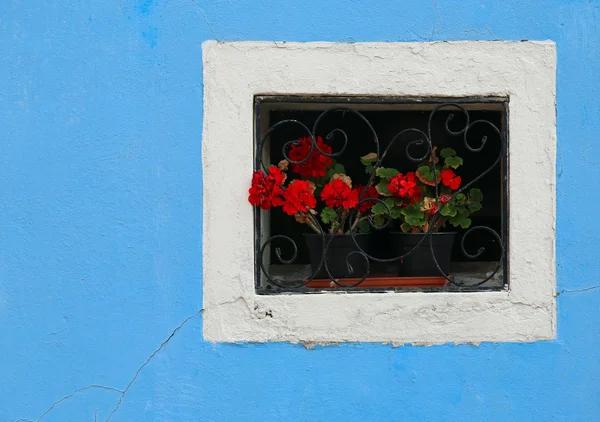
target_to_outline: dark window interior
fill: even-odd
[[[459,130],[465,126],[465,116],[458,110],[441,109],[437,112],[432,122],[432,140],[438,151],[446,147],[453,147],[465,163],[455,172],[462,177],[463,186],[488,169],[500,155],[502,160],[474,186],[480,188],[484,195],[483,209],[472,215],[472,226],[485,225],[502,234],[504,230],[503,204],[506,199],[504,192],[504,169],[506,165],[501,138],[484,124],[476,125],[468,132],[468,143],[473,147],[479,147],[484,136],[488,138],[485,146],[481,152],[471,152],[466,148],[463,135],[448,134],[445,125],[450,112],[455,116],[447,123],[451,130]],[[344,165],[347,173],[354,183],[366,184],[369,177],[360,161],[360,157],[375,150],[373,134],[365,122],[351,112],[330,112],[320,123],[314,135],[324,137],[334,129],[343,129],[349,138],[344,153],[334,159]],[[377,110],[370,110],[359,105],[350,105],[364,116],[374,128],[379,138],[380,154],[385,151],[393,137],[403,129],[416,128],[426,132],[432,105],[421,108],[386,110],[379,106]],[[306,264],[310,261],[302,234],[312,232],[306,225],[299,224],[279,209],[272,209],[270,213],[270,234],[284,234],[292,238],[298,247],[297,264]],[[286,119],[298,120],[312,130],[315,121],[322,111],[333,105],[325,105],[317,110],[310,106],[303,109],[296,104],[290,107],[285,103],[278,103],[273,109],[261,114],[261,118],[268,118],[266,128]],[[283,159],[282,146],[287,142],[308,135],[297,125],[282,125],[272,133],[268,145],[270,164],[276,164]],[[407,143],[420,137],[413,133],[396,141],[383,162],[384,167],[393,167],[403,172],[415,170],[418,165],[408,160],[405,150]],[[503,107],[476,106],[472,104],[468,106],[470,121],[486,120],[505,131],[505,112]],[[486,234],[472,235],[465,244],[465,249],[473,254],[480,246],[485,245],[486,251],[475,261],[497,261],[501,250],[496,240],[491,237],[475,238]],[[388,258],[391,248],[386,245],[387,237],[380,232],[375,235],[380,236],[377,257]],[[334,152],[339,151],[344,139],[338,134],[331,140],[325,140],[332,148]],[[452,261],[470,261],[461,252],[459,247],[454,247]],[[410,150],[414,156],[422,156],[426,150],[420,147],[414,147]],[[447,225],[442,231],[456,231],[460,234],[467,230]],[[271,262],[277,262],[273,247],[271,253]],[[399,230],[395,220],[392,230]],[[290,169],[288,177],[295,177]]]

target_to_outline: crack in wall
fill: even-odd
[[[38,418],[38,422],[42,420],[46,416],[58,405],[64,401],[80,393],[85,392],[92,389],[102,389],[117,392],[122,394],[124,391],[113,387],[96,384],[92,384],[85,387],[78,389],[56,401]],[[24,419],[20,419],[19,421],[24,421]]]
[[[557,297],[565,293],[577,293],[584,292],[592,290],[599,289],[600,285],[597,285],[588,287],[585,288],[568,290],[566,289],[561,290],[560,292],[556,292],[555,297]]]
[[[150,362],[167,344],[185,324],[199,315],[205,310],[200,308],[200,310],[183,320],[171,333],[152,353],[136,371],[133,377],[124,389],[119,389],[114,387],[97,384],[92,384],[78,389],[56,401],[38,418],[36,422],[40,422],[45,417],[58,405],[74,396],[92,389],[101,389],[116,392],[120,394],[120,396],[116,405],[112,410],[105,421],[108,422],[120,407],[125,396],[138,377],[141,372]],[[14,422],[35,422],[33,420],[21,418]],[[94,421],[96,422],[98,410],[96,409],[94,416]]]
[[[80,393],[93,389],[102,389],[116,392],[120,394],[119,400],[108,416],[105,422],[108,422],[120,407],[125,396],[138,377],[141,372],[150,362],[168,343],[183,326],[192,319],[204,312],[204,308],[183,320],[159,346],[144,362],[136,371],[133,377],[124,389],[120,389],[113,387],[96,384],[92,384],[78,389],[56,401],[38,418],[37,422],[39,422],[45,417],[57,406],[61,403]],[[556,293],[556,297],[566,293],[577,293],[600,289],[600,285],[596,285],[584,288],[568,290],[564,289]],[[214,306],[218,306],[235,303],[242,300],[251,312],[253,310],[245,297],[240,296],[233,300],[221,302]],[[307,349],[312,349],[315,345],[325,344],[320,342],[306,342],[300,341]],[[14,422],[35,422],[29,419],[21,418]],[[97,422],[97,408],[94,414],[94,421]],[[327,344],[340,344],[337,342],[324,342]],[[382,313],[390,312],[389,310]]]
[[[123,391],[115,407],[111,412],[107,418],[105,422],[107,422],[111,419],[115,412],[119,409],[126,394],[130,388],[136,380],[143,368],[148,365],[155,355],[159,353],[174,336],[187,322],[201,314],[203,312],[203,308],[192,315],[183,320],[171,333],[167,339],[163,341],[160,345],[146,360],[138,369],[131,380]]]
[[[200,12],[200,13],[203,17],[206,24],[213,36],[214,36],[215,40],[219,41],[220,40],[216,33],[207,16],[203,8],[194,0],[192,0],[192,3],[194,3]]]
[[[101,389],[116,392],[120,394],[119,400],[116,405],[110,413],[105,422],[108,422],[120,407],[124,398],[128,391],[135,382],[141,372],[150,362],[168,343],[185,324],[199,315],[204,312],[204,308],[183,320],[159,346],[144,362],[137,370],[133,377],[124,389],[120,389],[113,387],[96,384],[92,384],[78,389],[56,401],[38,418],[37,422],[39,422],[45,417],[57,406],[61,403],[80,393],[93,389]],[[565,293],[577,293],[600,289],[600,285],[597,285],[584,288],[568,290],[564,289],[556,293],[555,298]],[[241,300],[245,303],[247,307],[251,310],[250,305],[245,297],[241,296],[233,300],[218,303],[217,306],[234,303]],[[312,348],[318,344],[323,344],[320,342],[300,342],[308,349]],[[29,419],[21,418],[14,422],[35,422]],[[94,415],[94,421],[96,422],[98,410],[96,409]],[[338,344],[333,341],[332,344]]]

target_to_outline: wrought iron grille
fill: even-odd
[[[319,263],[311,268],[296,264],[301,245],[285,232],[271,233],[268,211],[255,209],[255,285],[258,294],[297,293],[317,293],[331,291],[362,292],[403,291],[472,291],[505,289],[508,284],[508,135],[507,131],[508,101],[504,98],[415,99],[371,97],[308,97],[260,96],[255,98],[255,170],[267,171],[275,154],[291,165],[304,163],[314,154],[337,159],[348,154],[350,142],[356,142],[351,133],[342,127],[329,127],[323,132],[323,122],[333,115],[342,115],[344,120],[353,119],[366,127],[372,138],[372,147],[376,157],[364,188],[359,195],[357,208],[363,203],[378,204],[385,209],[382,223],[376,224],[372,215],[361,218],[368,222],[372,233],[382,235],[389,233],[394,224],[392,216],[393,210],[383,197],[368,196],[366,189],[377,181],[377,170],[400,158],[390,152],[401,150],[405,162],[416,164],[430,161],[433,172],[432,178],[437,208],[428,227],[414,244],[393,256],[379,256],[360,242],[356,227],[360,214],[356,209],[343,214],[342,227],[346,222],[351,229],[345,234],[329,234],[318,214],[307,214],[309,226],[320,230]],[[478,224],[460,231],[454,249],[467,261],[474,261],[486,253],[487,245],[494,244],[495,258],[478,266],[467,266],[466,270],[448,270],[440,265],[435,248],[438,237],[435,233],[436,222],[444,214],[444,207],[451,201],[440,202],[441,186],[440,176],[442,167],[436,154],[438,148],[436,134],[443,131],[445,139],[452,138],[454,143],[470,153],[492,156],[491,162],[451,194],[451,199],[465,193],[493,171],[498,173],[500,181],[500,211],[499,224]],[[387,137],[384,148],[378,133],[364,110],[374,106],[381,110],[393,105],[410,107],[428,115],[422,127],[406,127]],[[444,281],[439,285],[426,284],[431,277],[408,277],[397,274],[393,268],[404,263],[409,257],[423,251],[426,245],[436,268],[435,279]],[[263,104],[290,105],[299,110],[311,110],[316,116],[311,123],[296,117],[280,119],[273,124]],[[330,254],[340,236],[350,236],[354,249],[341,259],[349,275],[341,277],[331,273],[330,268],[341,263],[332,263]],[[298,137],[273,139],[273,135],[291,126],[303,136],[310,139],[308,154],[300,159],[290,157],[289,149],[300,143]],[[498,122],[472,117],[474,113],[491,105],[502,115]],[[336,147],[330,152],[321,149],[317,141],[318,135]],[[404,285],[397,285],[403,279],[412,281]],[[295,223],[290,216],[290,225]]]

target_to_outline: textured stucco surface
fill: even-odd
[[[600,284],[598,197],[600,110],[600,10],[594,1],[339,1],[170,1],[148,0],[97,1],[53,0],[0,1],[0,328],[0,421],[34,420],[51,421],[105,421],[120,402],[110,421],[344,420],[598,420],[600,413]],[[288,343],[213,344],[202,339],[202,188],[201,153],[203,112],[202,43],[207,40],[355,41],[518,40],[554,40],[557,47],[557,117],[556,210],[557,334],[554,340],[529,343],[491,343],[421,347],[350,343],[311,349]],[[533,163],[545,157],[529,157]]]
[[[555,329],[555,79],[556,66],[555,45],[551,42],[501,42],[479,41],[418,43],[322,43],[224,42],[208,41],[203,44],[204,84],[203,178],[204,184],[203,279],[204,337],[211,341],[280,341],[328,343],[349,341],[429,344],[493,341],[531,341],[554,338]],[[429,293],[345,294],[259,296],[254,293],[254,239],[253,208],[247,205],[248,182],[238,174],[252,174],[254,142],[253,97],[263,94],[360,95],[443,97],[480,97],[499,96],[509,98],[509,196],[509,291],[500,292],[433,294]]]

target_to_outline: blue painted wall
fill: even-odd
[[[59,421],[104,421],[116,406],[112,421],[273,420],[393,420],[419,419],[600,420],[600,253],[598,208],[600,193],[600,1],[334,0],[330,1],[150,0],[95,1],[91,0],[1,0],[0,9],[0,421],[32,420]],[[557,125],[558,139],[557,258],[558,296],[558,339],[550,342],[397,348],[381,345],[354,344],[305,350],[302,346],[285,344],[213,345],[202,341],[201,314],[181,324],[201,308],[202,181],[201,177],[202,87],[201,44],[206,39],[314,41],[413,41],[479,39],[552,39],[558,47]]]

